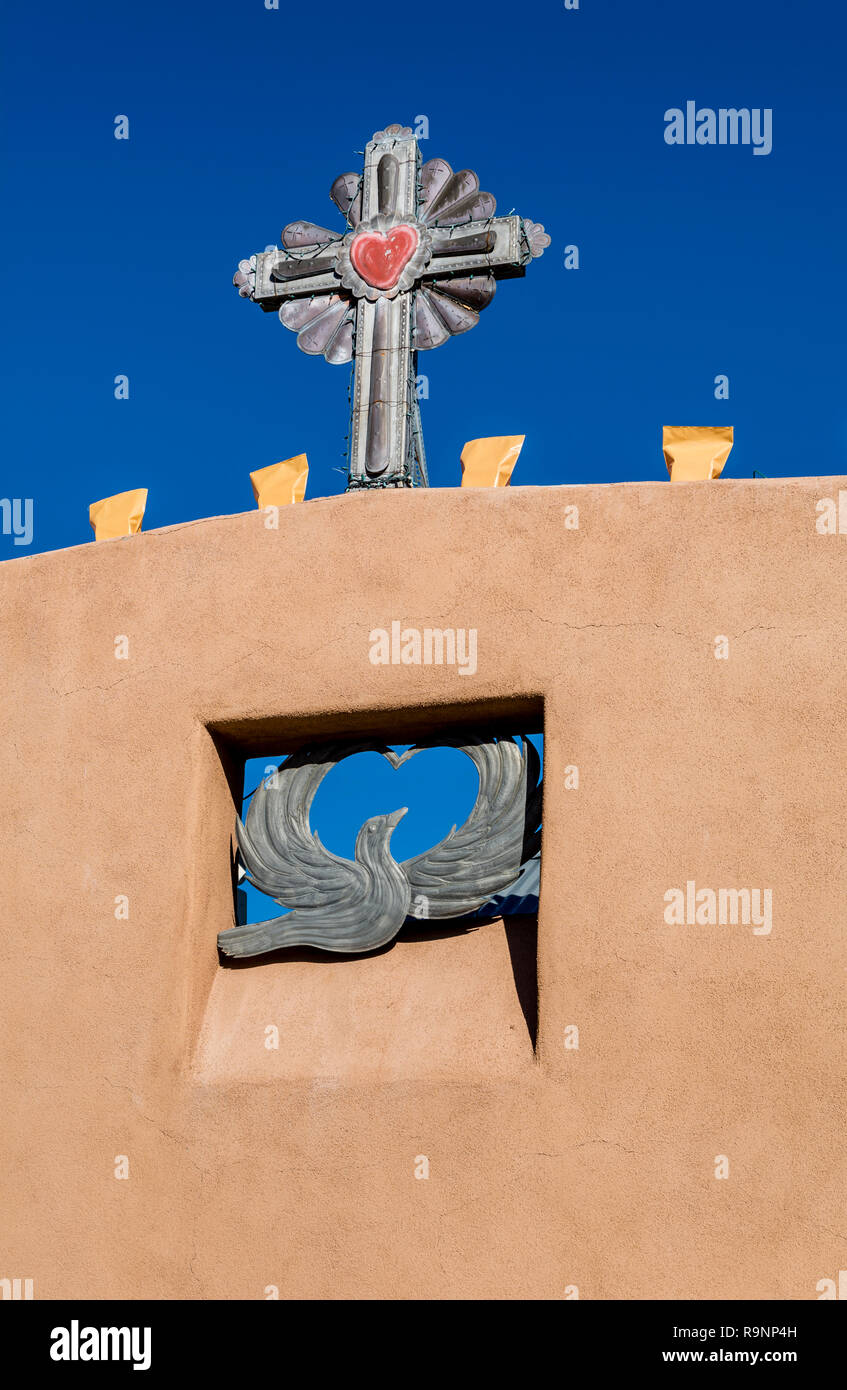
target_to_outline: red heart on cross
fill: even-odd
[[[419,244],[419,232],[413,225],[399,224],[386,233],[376,232],[363,232],[356,236],[350,246],[350,259],[353,266],[362,279],[375,288],[386,290],[394,287]]]

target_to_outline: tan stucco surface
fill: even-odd
[[[574,1285],[582,1298],[817,1298],[816,1284],[847,1266],[843,1201],[843,932],[847,894],[847,535],[817,535],[815,504],[847,481],[829,478],[349,495],[285,508],[274,531],[258,511],[11,561],[0,566],[2,744],[0,1277],[34,1278],[35,1297],[262,1298],[269,1285],[285,1296],[561,1298]],[[405,741],[435,724],[477,724],[545,730],[544,844],[538,938],[538,1044],[534,1052],[521,999],[534,923],[404,938],[388,951],[354,962],[300,957],[232,967],[220,965],[214,939],[233,920],[230,845],[241,758],[321,735],[364,729]],[[477,629],[479,671],[370,664],[368,633],[391,624]],[[698,886],[771,888],[774,926],[766,937],[745,926],[667,926],[664,893],[692,879]],[[130,1179],[115,1180],[115,1156],[129,1157]],[[117,895],[128,897],[129,921],[114,918]],[[728,660],[714,658],[716,636],[729,638]],[[279,1050],[265,1048],[267,1026],[279,1027]],[[565,1029],[577,1026],[579,1049],[565,1049]],[[729,1159],[729,1178],[715,1179],[717,1156]],[[567,528],[565,507],[577,505],[579,529]],[[564,786],[569,766],[579,767],[579,789]]]

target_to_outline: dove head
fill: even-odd
[[[357,860],[368,865],[383,863],[391,858],[389,844],[393,830],[409,809],[404,807],[389,814],[372,817],[362,825],[356,840],[355,855]]]

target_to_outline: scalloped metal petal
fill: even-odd
[[[428,292],[430,301],[445,324],[451,335],[457,335],[468,331],[478,323],[479,315],[475,310],[466,306],[460,302],[447,296],[434,287],[430,287]]]
[[[373,141],[383,141],[388,138],[408,137],[412,134],[411,127],[399,125],[395,123],[388,126],[383,130],[376,131],[372,137]]]
[[[299,220],[288,224],[283,230],[281,236],[281,245],[288,249],[325,244],[331,241],[339,240],[342,234],[328,229],[308,221]]]
[[[310,324],[302,329],[297,338],[297,344],[301,351],[309,355],[324,355],[332,347],[333,339],[351,312],[350,304],[344,299],[326,311]]]
[[[295,332],[299,332],[322,316],[328,309],[341,302],[349,302],[346,296],[332,293],[328,293],[305,298],[293,299],[283,304],[279,311],[279,317],[284,326]]]
[[[350,227],[355,227],[361,219],[361,211],[362,203],[361,190],[362,178],[360,174],[349,172],[338,176],[331,186],[330,197],[339,209]]]
[[[443,344],[450,337],[450,331],[436,309],[428,290],[422,288],[415,297],[414,327],[415,331],[414,347],[419,350],[428,350]]]
[[[433,158],[424,163],[421,170],[420,183],[420,198],[418,216],[424,220],[427,212],[434,199],[438,197],[452,175],[452,167],[447,161],[440,158]]]
[[[479,182],[476,173],[471,170],[462,170],[452,174],[437,194],[430,201],[425,212],[421,215],[423,221],[429,224],[436,224],[441,221],[452,221],[452,214],[461,215],[479,196]]]
[[[342,322],[333,336],[324,353],[324,357],[328,363],[336,365],[350,362],[353,358],[354,326],[355,315],[351,307],[349,314]]]
[[[551,243],[551,237],[545,230],[543,224],[536,223],[528,219],[524,219],[523,226],[527,242],[532,258],[539,258],[543,255],[544,251]]]
[[[493,275],[481,275],[476,275],[437,279],[427,283],[427,288],[437,290],[441,295],[445,295],[478,312],[489,305],[496,291],[496,281]]]
[[[457,225],[471,221],[480,221],[493,217],[496,213],[496,199],[490,193],[480,192],[458,206],[451,209],[448,213],[438,216],[432,225]]]
[[[249,258],[245,258],[239,261],[237,270],[233,278],[233,284],[238,290],[239,296],[253,299],[255,288],[256,266],[256,256],[254,255]]]

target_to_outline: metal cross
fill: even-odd
[[[524,275],[526,265],[551,243],[542,226],[513,214],[496,218],[494,197],[480,190],[477,175],[469,170],[454,172],[446,160],[435,158],[421,164],[418,141],[410,128],[392,125],[376,133],[366,148],[363,174],[347,173],[336,178],[329,194],[346,219],[347,231],[342,234],[302,220],[288,224],[281,234],[281,244],[240,262],[233,284],[266,311],[278,310],[281,323],[296,332],[300,350],[335,363],[355,362],[347,489],[428,485],[417,390],[417,354],[473,327],[494,294],[497,279]]]

